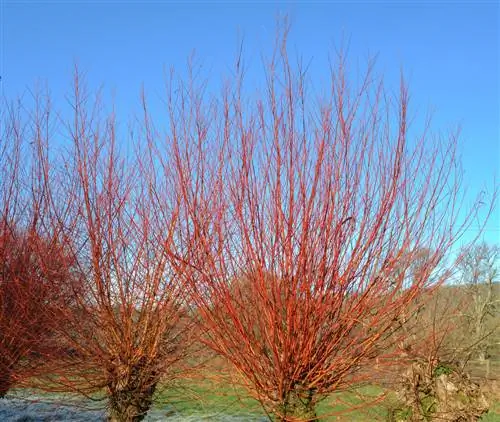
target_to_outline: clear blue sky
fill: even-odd
[[[118,107],[128,111],[136,107],[142,83],[150,94],[161,93],[164,82],[163,69],[173,66],[182,71],[189,55],[195,50],[211,78],[219,81],[232,67],[240,38],[244,38],[247,66],[261,70],[261,51],[269,52],[275,38],[277,14],[288,14],[292,25],[290,40],[291,52],[297,51],[306,62],[312,59],[311,74],[319,80],[326,76],[328,55],[345,40],[349,40],[349,57],[363,64],[370,55],[378,54],[378,71],[386,76],[389,85],[396,89],[399,73],[402,68],[409,79],[413,111],[424,115],[430,110],[434,112],[433,128],[445,133],[458,125],[462,126],[461,147],[467,183],[471,192],[492,188],[494,180],[500,181],[499,37],[500,13],[498,1],[444,2],[357,2],[229,3],[147,1],[143,2],[58,1],[46,2],[0,0],[1,52],[0,74],[3,95],[10,97],[21,94],[38,81],[47,82],[56,101],[70,88],[73,65],[76,61],[86,72],[89,85],[95,87],[104,84],[104,89],[113,94]],[[500,243],[500,210],[498,206],[483,235],[486,241]]]

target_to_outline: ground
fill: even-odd
[[[227,422],[264,422],[268,420],[260,410],[259,405],[233,388],[219,386],[215,389],[213,384],[197,382],[194,386],[179,386],[175,389],[160,391],[159,402],[149,413],[145,421],[188,422],[202,421]],[[98,408],[103,402],[96,403],[68,397],[59,397],[52,395],[39,395],[35,392],[29,392],[20,390],[8,395],[5,399],[0,400],[0,421],[11,422],[85,422],[105,422],[104,410]],[[386,406],[391,400],[387,397],[383,403],[366,406],[362,399],[371,401],[381,393],[380,389],[373,387],[366,387],[360,392],[346,392],[333,396],[319,405],[318,412],[326,421],[356,422],[385,421]],[[482,418],[480,422],[500,422],[500,401],[495,401],[489,414]]]

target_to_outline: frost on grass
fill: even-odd
[[[95,422],[100,422],[105,421],[104,412],[96,410],[85,409],[78,407],[65,405],[42,401],[27,400],[16,398],[6,398],[0,401],[0,420],[4,421],[21,422],[38,422],[61,421],[84,422],[82,421]]]
[[[32,397],[29,399],[14,397],[13,396],[0,400],[0,421],[11,422],[49,422],[56,421],[79,422],[104,422],[106,419],[104,410],[91,409],[89,405],[82,403],[63,404],[62,401],[55,402],[42,398]],[[181,415],[170,408],[166,407],[161,409],[152,409],[148,414],[144,421],[151,422],[165,421],[172,422],[186,422],[205,421],[228,422],[261,422],[268,419],[251,415],[231,415],[203,413],[197,413],[189,415]]]

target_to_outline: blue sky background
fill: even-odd
[[[460,149],[463,157],[466,183],[471,194],[485,189],[489,192],[500,179],[500,115],[499,100],[500,10],[498,1],[482,2],[359,2],[229,3],[146,1],[142,2],[58,1],[20,1],[0,0],[1,53],[0,58],[1,89],[4,96],[11,98],[25,93],[38,82],[47,82],[56,103],[70,90],[73,66],[76,61],[85,72],[90,87],[104,86],[105,92],[112,94],[118,109],[127,115],[137,108],[142,84],[150,96],[162,95],[164,84],[164,69],[173,66],[182,73],[189,55],[194,51],[205,70],[204,74],[217,82],[230,72],[240,40],[244,38],[245,60],[250,72],[247,82],[252,83],[252,75],[262,75],[261,53],[271,51],[275,39],[277,15],[288,14],[292,27],[289,44],[291,53],[297,52],[305,62],[311,61],[310,75],[318,92],[323,78],[328,77],[328,57],[333,55],[336,47],[349,44],[349,59],[363,67],[368,57],[377,55],[377,72],[385,75],[389,89],[397,90],[400,70],[404,71],[409,83],[413,112],[425,116],[430,110],[433,114],[433,128],[445,133],[461,125]],[[482,238],[490,242],[500,244],[500,207],[497,206]]]

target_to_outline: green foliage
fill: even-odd
[[[412,419],[413,413],[412,409],[409,407],[401,407],[403,408],[391,409],[389,410],[388,415],[387,421],[389,422],[404,421],[409,421]]]
[[[427,395],[421,399],[421,413],[425,420],[432,420],[433,416],[436,411],[437,404],[436,399],[435,397],[431,395]]]
[[[450,367],[442,363],[441,363],[434,369],[433,374],[434,378],[436,378],[442,375],[450,375],[453,371],[454,370]]]

